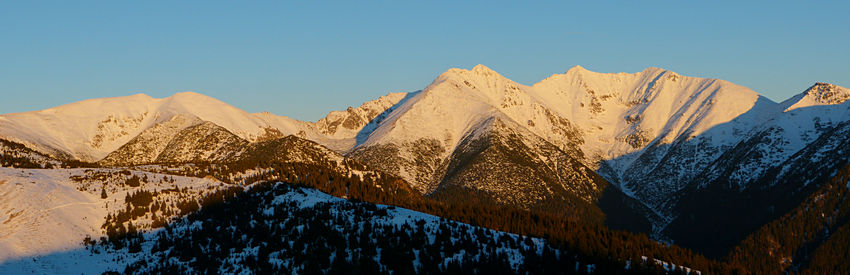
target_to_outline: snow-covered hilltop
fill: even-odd
[[[0,168],[0,211],[9,214],[0,216],[0,273],[8,274],[24,272],[43,273],[102,273],[105,268],[118,265],[115,255],[95,255],[83,249],[82,242],[87,236],[96,241],[103,235],[102,228],[106,217],[124,209],[126,197],[141,190],[153,192],[167,190],[180,190],[192,197],[200,197],[221,188],[221,182],[214,179],[204,179],[126,170],[107,169],[23,169]],[[133,175],[144,179],[139,186],[133,187],[122,184]],[[150,228],[151,216],[145,216],[135,222],[139,228]],[[184,193],[176,192],[164,193],[160,196],[176,201]]]
[[[246,140],[259,140],[268,134],[268,128],[284,129],[290,132],[296,131],[300,123],[292,119],[280,118],[273,120],[250,114],[218,100],[192,92],[186,92],[162,99],[156,99],[142,94],[124,97],[92,99],[39,111],[7,114],[0,117],[0,136],[6,139],[25,144],[36,150],[61,158],[77,159],[91,162],[99,160],[137,136],[143,131],[161,123],[172,122],[178,115],[192,115],[203,121],[211,121],[232,131]]]
[[[700,205],[691,203],[698,198],[716,197],[720,201],[713,203],[731,210],[743,203],[748,193],[760,189],[766,198],[791,190],[786,205],[798,204],[806,193],[797,190],[834,174],[834,170],[848,163],[842,136],[850,125],[847,103],[848,89],[820,82],[799,95],[780,103],[774,102],[747,88],[722,80],[682,76],[667,70],[652,67],[634,74],[592,72],[578,66],[530,86],[514,82],[480,64],[471,70],[451,69],[440,75],[432,84],[391,109],[373,130],[364,130],[349,156],[404,178],[415,188],[426,194],[437,194],[456,186],[483,191],[499,202],[529,207],[558,193],[557,189],[562,188],[590,203],[595,203],[607,184],[592,180],[597,173],[620,191],[640,202],[625,202],[635,208],[648,207],[647,217],[653,224],[655,236],[671,235],[680,237],[697,223],[675,233],[664,230],[669,223],[697,220]],[[758,217],[730,213],[729,217],[754,220],[752,226],[776,214],[762,215]],[[809,161],[814,161],[827,169],[813,173]],[[713,228],[726,226],[719,222],[713,225],[701,223],[700,227]],[[717,197],[716,190],[727,190],[726,198]],[[548,146],[558,147],[557,159]],[[581,165],[562,165],[574,160]],[[513,148],[517,151],[505,151],[498,148]]]
[[[486,126],[494,119],[502,121],[514,132],[527,133],[521,139],[533,147],[530,136],[535,136],[559,149],[650,206],[659,207],[668,195],[680,189],[699,171],[716,159],[726,148],[730,148],[743,139],[753,125],[764,119],[759,115],[775,104],[751,90],[722,80],[685,77],[664,69],[650,68],[635,74],[606,74],[591,72],[577,66],[562,74],[550,77],[532,86],[520,85],[481,65],[470,70],[452,69],[440,75],[432,84],[397,108],[360,144],[353,150],[352,156],[372,165],[397,174],[425,193],[433,192],[442,182],[453,181],[452,175],[443,174],[464,141],[476,138],[488,131]],[[537,156],[542,165],[558,167],[558,163]],[[579,170],[570,174],[588,174]],[[568,184],[577,184],[573,178]]]
[[[208,96],[187,92],[158,100],[145,95],[87,100],[40,111],[0,115],[0,139],[24,145],[31,150],[61,160],[79,160],[113,166],[195,162],[218,163],[230,160],[289,159],[311,159],[316,166],[352,161],[401,178],[419,193],[448,202],[465,199],[466,194],[477,194],[482,201],[514,206],[607,223],[623,217],[642,217],[656,238],[695,239],[697,229],[722,229],[725,225],[713,219],[718,214],[735,221],[753,221],[746,226],[755,227],[776,217],[777,207],[786,209],[800,203],[813,187],[850,162],[846,135],[850,132],[849,89],[821,82],[779,104],[747,88],[723,80],[683,76],[661,68],[649,68],[637,73],[595,73],[578,66],[529,86],[515,82],[480,64],[471,70],[448,69],[420,92],[390,94],[343,111],[334,111],[316,122],[305,122],[264,112],[251,114]],[[732,211],[748,203],[756,203],[751,212]],[[703,207],[716,204],[722,213],[714,214]],[[783,201],[778,207],[773,201],[779,196]],[[47,160],[33,162],[46,167]],[[22,151],[16,154],[37,155]]]
[[[313,124],[267,113],[251,114],[213,98],[192,92],[185,92],[161,99],[152,98],[144,94],[122,97],[92,99],[38,111],[0,115],[0,138],[24,144],[32,149],[60,159],[73,159],[91,162],[98,161],[136,138],[149,154],[139,157],[139,162],[151,160],[178,132],[205,122],[211,122],[250,142],[256,142],[280,138],[292,134],[311,139],[338,150],[344,150],[354,145],[354,138],[359,130],[373,118],[403,98],[403,93],[390,94],[377,100],[364,103],[360,108],[350,108],[347,113],[333,112],[326,118]]]

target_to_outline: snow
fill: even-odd
[[[281,116],[277,116],[267,112],[252,114],[213,98],[192,92],[182,92],[166,98],[158,99],[143,94],[121,97],[91,99],[39,111],[0,115],[0,138],[22,143],[35,150],[56,157],[71,158],[93,162],[99,160],[137,136],[145,130],[162,123],[167,123],[179,116],[195,117],[202,121],[208,121],[227,129],[241,138],[251,142],[259,141],[271,135],[302,135],[334,149],[344,150],[354,146],[354,138],[363,126],[329,135],[324,134],[321,123],[308,123]],[[361,107],[353,110],[362,113],[380,113],[405,97],[405,93],[392,93],[379,99],[365,103]],[[189,125],[180,124],[169,126],[171,130],[179,130]],[[160,136],[165,136],[173,131],[166,131]],[[329,116],[340,116],[333,111]]]
[[[552,108],[583,128],[586,133],[585,144],[581,146],[585,153],[595,152],[622,174],[638,157],[642,148],[620,141],[632,134],[640,133],[659,145],[668,144],[680,137],[699,136],[716,127],[729,122],[755,107],[759,96],[749,89],[720,80],[686,77],[658,68],[650,68],[635,74],[603,74],[590,72],[582,69],[572,69],[564,75],[554,76],[533,86],[542,89],[548,103],[557,103]],[[595,114],[579,106],[570,106],[564,94],[599,98],[611,96],[608,100],[599,99],[602,112]],[[736,143],[730,136],[712,139],[718,145]],[[638,121],[630,123],[624,118],[641,116]],[[586,98],[572,101],[585,101],[585,106],[590,104]],[[736,100],[729,100],[734,95]]]
[[[332,111],[325,117],[316,122],[316,126],[321,129],[330,137],[340,139],[347,139],[356,136],[363,127],[350,128],[346,126],[345,121],[349,119],[360,120],[361,123],[365,124],[369,122],[370,116],[380,114],[400,101],[407,96],[407,93],[391,93],[374,100],[364,103],[358,108],[349,107],[346,111]]]
[[[0,214],[0,247],[0,261],[60,251],[68,251],[79,247],[82,240],[86,235],[97,236],[107,214],[104,201],[97,195],[78,191],[70,182],[63,170],[16,169],[0,168]]]
[[[13,259],[8,259],[0,264],[0,274],[101,274],[106,271],[123,271],[127,261],[125,255],[102,253],[96,254],[80,247],[80,248],[43,255]]]
[[[701,271],[694,270],[688,267],[680,266],[675,265],[675,264],[664,261],[659,260],[657,259],[653,259],[658,265],[662,265],[665,270],[669,272],[675,271],[675,270],[680,268],[684,270],[686,274],[702,274]],[[649,257],[643,256],[641,256],[643,261],[647,261]]]
[[[412,225],[419,221],[425,221],[424,226],[427,232],[434,232],[438,231],[440,224],[447,221],[439,217],[407,209],[378,204],[378,210],[383,209],[387,210],[387,216],[372,216],[372,222],[378,224],[390,224],[394,226],[399,227],[405,224]],[[334,203],[346,201],[343,199],[337,198],[313,189],[301,189],[297,191],[278,196],[273,200],[272,205],[293,202],[297,202],[299,208],[312,208],[321,203]],[[495,252],[507,254],[513,267],[517,267],[523,263],[525,257],[517,250],[510,249],[503,247],[498,247]],[[506,234],[518,242],[523,240],[523,236],[486,229],[493,232],[492,237],[498,241],[500,234]],[[460,253],[444,259],[443,265],[449,261],[459,261],[464,258],[465,252],[461,251]],[[531,238],[539,254],[542,252],[545,241],[538,238]],[[469,226],[467,231],[470,235],[474,234],[475,227]],[[437,234],[429,234],[430,241],[433,242]],[[448,221],[452,224],[457,222]],[[453,238],[453,242],[458,240]],[[475,257],[481,257],[480,254]],[[331,211],[335,211],[332,207]]]
[[[372,229],[382,231],[386,224],[398,228],[422,224],[431,243],[435,242],[437,235],[433,232],[438,232],[442,225],[452,231],[461,230],[466,232],[468,236],[475,238],[476,227],[463,225],[434,216],[396,207],[383,205],[375,205],[376,209],[369,211],[378,211],[383,214],[369,216],[368,221]],[[346,219],[345,223],[359,223],[358,230],[363,230],[365,224],[353,214],[354,209],[346,207],[339,207],[349,202],[309,188],[298,188],[275,197],[264,211],[264,215],[268,214],[270,209],[279,204],[294,205],[299,208],[311,211],[320,204],[330,204],[326,211],[337,219]],[[496,253],[505,254],[516,269],[524,262],[524,251],[533,250],[541,254],[547,242],[543,239],[529,238],[527,243],[525,237],[484,229],[489,231],[489,235],[497,242],[504,237],[511,238],[524,249],[514,249],[504,245],[498,245],[495,249]],[[259,246],[247,248],[238,253],[231,253],[224,260],[225,264],[220,267],[222,272],[229,273],[238,273],[243,272],[244,265],[240,263],[247,257],[256,257],[260,251]],[[145,238],[148,242],[142,244],[143,253],[129,255],[123,250],[116,253],[119,257],[124,257],[123,263],[129,263],[149,256],[152,247],[151,240],[156,239],[157,231],[145,233]],[[279,253],[273,252],[268,255],[269,261],[290,268],[294,273],[298,273],[300,266],[294,266],[292,258],[281,258]],[[189,222],[183,220],[172,223],[171,231],[175,233],[184,232],[192,227],[201,226],[201,221]],[[460,251],[456,254],[444,257],[443,262],[468,260],[469,255],[464,251]],[[310,230],[306,225],[295,225],[292,230]],[[488,245],[486,241],[478,241],[484,247],[480,250],[485,252]],[[336,230],[348,230],[342,224],[338,224]],[[380,262],[380,247],[374,258]],[[363,231],[358,232],[346,232],[346,234],[361,235]],[[242,240],[246,241],[252,237],[248,235],[242,235]],[[487,257],[486,253],[480,253],[474,258]],[[350,248],[347,252],[350,258],[354,251]],[[457,238],[451,237],[451,242],[459,242]],[[414,265],[419,266],[418,260],[414,260]],[[172,263],[177,263],[176,259],[171,258]],[[169,252],[157,252],[165,255]],[[284,228],[282,223],[279,228]],[[275,183],[281,185],[286,183]]]
[[[84,248],[82,241],[87,235],[96,240],[105,235],[101,228],[107,215],[125,209],[124,197],[140,188],[119,188],[114,182],[117,178],[110,178],[105,182],[97,181],[92,184],[85,181],[75,181],[70,178],[99,172],[114,174],[121,170],[111,169],[22,169],[0,168],[0,274],[39,273],[101,273],[110,268],[123,268],[122,262],[129,261],[129,255],[94,253]],[[202,179],[167,175],[174,183],[162,183],[155,179],[162,179],[166,175],[135,171],[130,173],[142,176],[147,175],[150,181],[140,187],[149,190],[160,190],[174,188],[189,189],[200,195],[215,191],[222,183],[213,179]],[[107,182],[108,199],[100,199],[100,188]],[[150,220],[141,220],[133,223],[140,227],[150,224]]]
[[[684,76],[659,68],[648,68],[638,73],[595,73],[576,65],[563,74],[556,74],[531,86],[526,86],[512,81],[480,64],[471,70],[451,69],[443,73],[421,92],[396,107],[354,150],[384,145],[392,145],[399,150],[396,156],[400,161],[391,172],[403,178],[421,192],[428,193],[435,189],[434,179],[415,174],[417,167],[411,166],[420,157],[413,146],[422,139],[439,141],[443,150],[437,163],[445,163],[465,138],[476,138],[494,130],[489,124],[496,118],[521,133],[531,133],[567,151],[573,143],[584,153],[581,162],[594,170],[603,166],[613,168],[603,176],[630,196],[636,198],[661,216],[656,228],[661,228],[676,216],[667,209],[674,205],[669,200],[703,171],[712,171],[708,178],[720,176],[721,168],[712,166],[725,152],[746,141],[765,136],[765,140],[752,149],[752,155],[760,154],[767,157],[752,158],[733,168],[730,182],[741,190],[815,140],[830,126],[850,119],[847,102],[850,91],[834,85],[819,83],[801,94],[781,103],[774,102],[745,87],[724,80]]]
[[[477,138],[497,130],[494,121],[500,121],[528,141],[536,136],[565,150],[577,145],[583,156],[574,156],[590,168],[611,167],[604,176],[630,196],[634,197],[662,216],[660,220],[669,221],[674,215],[664,211],[673,205],[669,199],[704,170],[709,178],[720,176],[723,169],[714,165],[723,154],[743,142],[762,139],[745,153],[756,157],[742,161],[731,170],[730,183],[743,191],[752,182],[805,148],[829,129],[850,119],[850,89],[820,82],[800,94],[778,104],[747,88],[723,80],[683,76],[661,68],[650,68],[634,73],[598,73],[576,66],[561,74],[556,74],[530,86],[519,84],[480,64],[470,70],[448,69],[421,92],[389,94],[344,111],[335,111],[315,123],[304,122],[266,112],[251,114],[220,101],[197,93],[187,92],[160,99],[141,94],[124,97],[92,99],[38,111],[0,115],[0,137],[24,144],[38,151],[55,156],[97,161],[133,139],[140,139],[151,155],[137,157],[150,159],[157,154],[177,131],[204,121],[223,127],[245,140],[255,142],[271,136],[293,134],[312,140],[338,152],[350,152],[373,146],[392,145],[398,149],[397,158],[415,164],[419,155],[418,141],[434,141],[440,146],[436,164],[442,164],[453,154],[464,139]],[[388,171],[405,179],[415,188],[426,193],[433,190],[432,178],[421,176],[418,167],[397,165],[397,171]],[[100,198],[94,193],[94,198],[68,196],[65,203],[78,203],[54,209],[50,213],[98,211],[90,203]],[[45,191],[75,188],[51,172],[39,172],[31,182],[54,184]],[[10,197],[12,191],[37,199],[41,195],[20,177],[3,174],[11,182],[19,182],[24,189],[10,189],[3,193],[4,200],[23,200]],[[827,144],[812,154],[817,162],[837,145]],[[7,243],[12,254],[30,253]],[[538,159],[544,162],[555,161],[540,154]],[[13,219],[23,219],[29,211]],[[784,174],[790,167],[781,167]]]
[[[793,110],[807,107],[829,105],[835,105],[843,103],[848,99],[850,99],[850,91],[849,89],[826,83],[817,83],[804,92],[789,99],[787,103],[794,103],[783,111],[787,112]]]
[[[396,144],[399,148],[399,157],[412,161],[417,157],[405,147],[421,139],[438,140],[445,150],[439,157],[444,160],[451,155],[465,137],[476,137],[490,130],[481,128],[494,118],[516,125],[565,149],[571,139],[575,139],[585,156],[581,161],[593,168],[605,161],[622,177],[640,156],[645,145],[635,147],[624,141],[635,134],[645,136],[647,143],[668,144],[680,138],[689,139],[693,136],[708,135],[713,147],[732,146],[744,137],[733,128],[741,128],[763,110],[775,104],[744,87],[720,80],[686,77],[658,68],[650,68],[635,74],[605,74],[591,72],[577,66],[562,74],[552,76],[532,86],[527,86],[511,81],[481,64],[470,70],[451,69],[441,75],[424,90],[394,110],[358,148],[362,148],[383,144]],[[427,182],[403,171],[410,168],[400,167],[396,173],[421,190],[429,191],[419,187]],[[579,136],[568,137],[565,132],[571,128],[558,124],[558,117],[567,119]],[[699,163],[709,163],[720,154],[714,153]],[[641,117],[637,122],[629,123],[626,117]]]

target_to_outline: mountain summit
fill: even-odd
[[[850,90],[828,83],[817,83],[802,93],[797,95],[786,101],[793,104],[784,111],[788,111],[800,108],[825,105],[834,105],[841,104],[850,99]]]
[[[850,162],[846,136],[850,131],[850,112],[846,106],[850,90],[820,82],[792,98],[778,104],[747,88],[723,80],[683,76],[672,71],[652,67],[636,73],[596,73],[577,66],[529,86],[517,83],[480,64],[471,69],[448,69],[420,92],[393,93],[345,110],[335,111],[316,122],[304,122],[268,113],[251,114],[220,101],[191,91],[160,99],[144,95],[86,100],[40,111],[0,115],[0,137],[57,159],[80,160],[109,165],[136,165],[158,163],[217,162],[263,155],[264,147],[286,152],[294,139],[306,139],[316,143],[300,146],[323,155],[340,154],[405,181],[413,190],[446,204],[476,202],[518,207],[650,234],[657,239],[683,242],[703,252],[718,255],[751,232],[802,202],[821,183]],[[728,238],[707,242],[698,236],[723,231]],[[337,161],[328,159],[321,165],[332,165]]]
[[[280,118],[270,121],[258,117],[218,100],[193,92],[185,92],[161,99],[152,98],[144,94],[122,97],[92,99],[39,111],[3,115],[0,121],[0,137],[25,144],[36,150],[64,159],[75,159],[92,162],[99,160],[129,141],[145,130],[155,125],[169,121],[176,115],[192,115],[203,121],[211,121],[248,140],[257,140],[266,134],[265,129],[272,127],[282,129],[297,129],[300,122],[286,118]]]
[[[159,99],[143,94],[121,97],[91,99],[38,111],[0,115],[0,138],[24,144],[35,150],[60,159],[80,160],[90,162],[98,161],[145,132],[146,140],[158,139],[157,135],[167,135],[205,121],[211,122],[250,142],[256,142],[283,137],[292,134],[318,141],[331,148],[344,150],[354,145],[354,137],[367,123],[403,98],[405,93],[396,93],[365,103],[359,108],[350,108],[346,114],[335,112],[316,123],[304,122],[268,113],[251,114],[219,100],[194,92],[181,92],[166,98]]]
[[[799,104],[776,103],[747,88],[723,80],[683,76],[660,68],[649,68],[637,73],[596,73],[578,66],[529,86],[516,83],[480,64],[471,70],[449,69],[423,90],[391,110],[348,155],[403,178],[422,193],[441,198],[461,197],[458,193],[478,191],[497,203],[530,208],[551,204],[552,199],[571,202],[566,207],[580,209],[582,204],[600,205],[608,217],[605,222],[615,222],[616,214],[643,216],[652,226],[649,230],[658,239],[699,240],[693,232],[728,228],[729,224],[709,218],[704,205],[711,204],[733,209],[747,203],[745,194],[759,190],[761,197],[775,196],[820,180],[831,172],[805,173],[800,160],[817,159],[834,171],[849,161],[841,156],[840,133],[849,125],[847,108],[834,107],[846,100],[847,89],[827,84],[817,84],[791,101]],[[733,211],[722,214],[734,221],[747,222],[751,230],[776,216]],[[696,248],[713,253],[732,244],[744,231],[731,232],[729,242],[694,244]],[[786,206],[800,203],[806,192],[787,197]],[[620,209],[606,206],[611,200],[620,202]],[[583,218],[595,215],[589,210]]]

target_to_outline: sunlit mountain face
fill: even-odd
[[[420,91],[390,94],[343,111],[335,111],[314,123],[266,113],[249,113],[212,98],[191,91],[160,99],[145,95],[92,99],[44,110],[0,115],[0,273],[298,273],[315,274],[508,273],[557,274],[668,273],[683,274],[848,273],[844,245],[850,236],[847,202],[850,119],[850,89],[821,82],[778,104],[745,87],[722,80],[684,76],[656,67],[632,74],[595,73],[578,66],[529,86],[513,81],[480,64],[471,70],[449,69]]]

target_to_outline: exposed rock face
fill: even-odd
[[[226,129],[211,122],[205,122],[187,128],[177,134],[168,144],[156,159],[154,163],[181,163],[204,162],[219,162],[227,159],[231,159],[238,155],[248,143]]]

